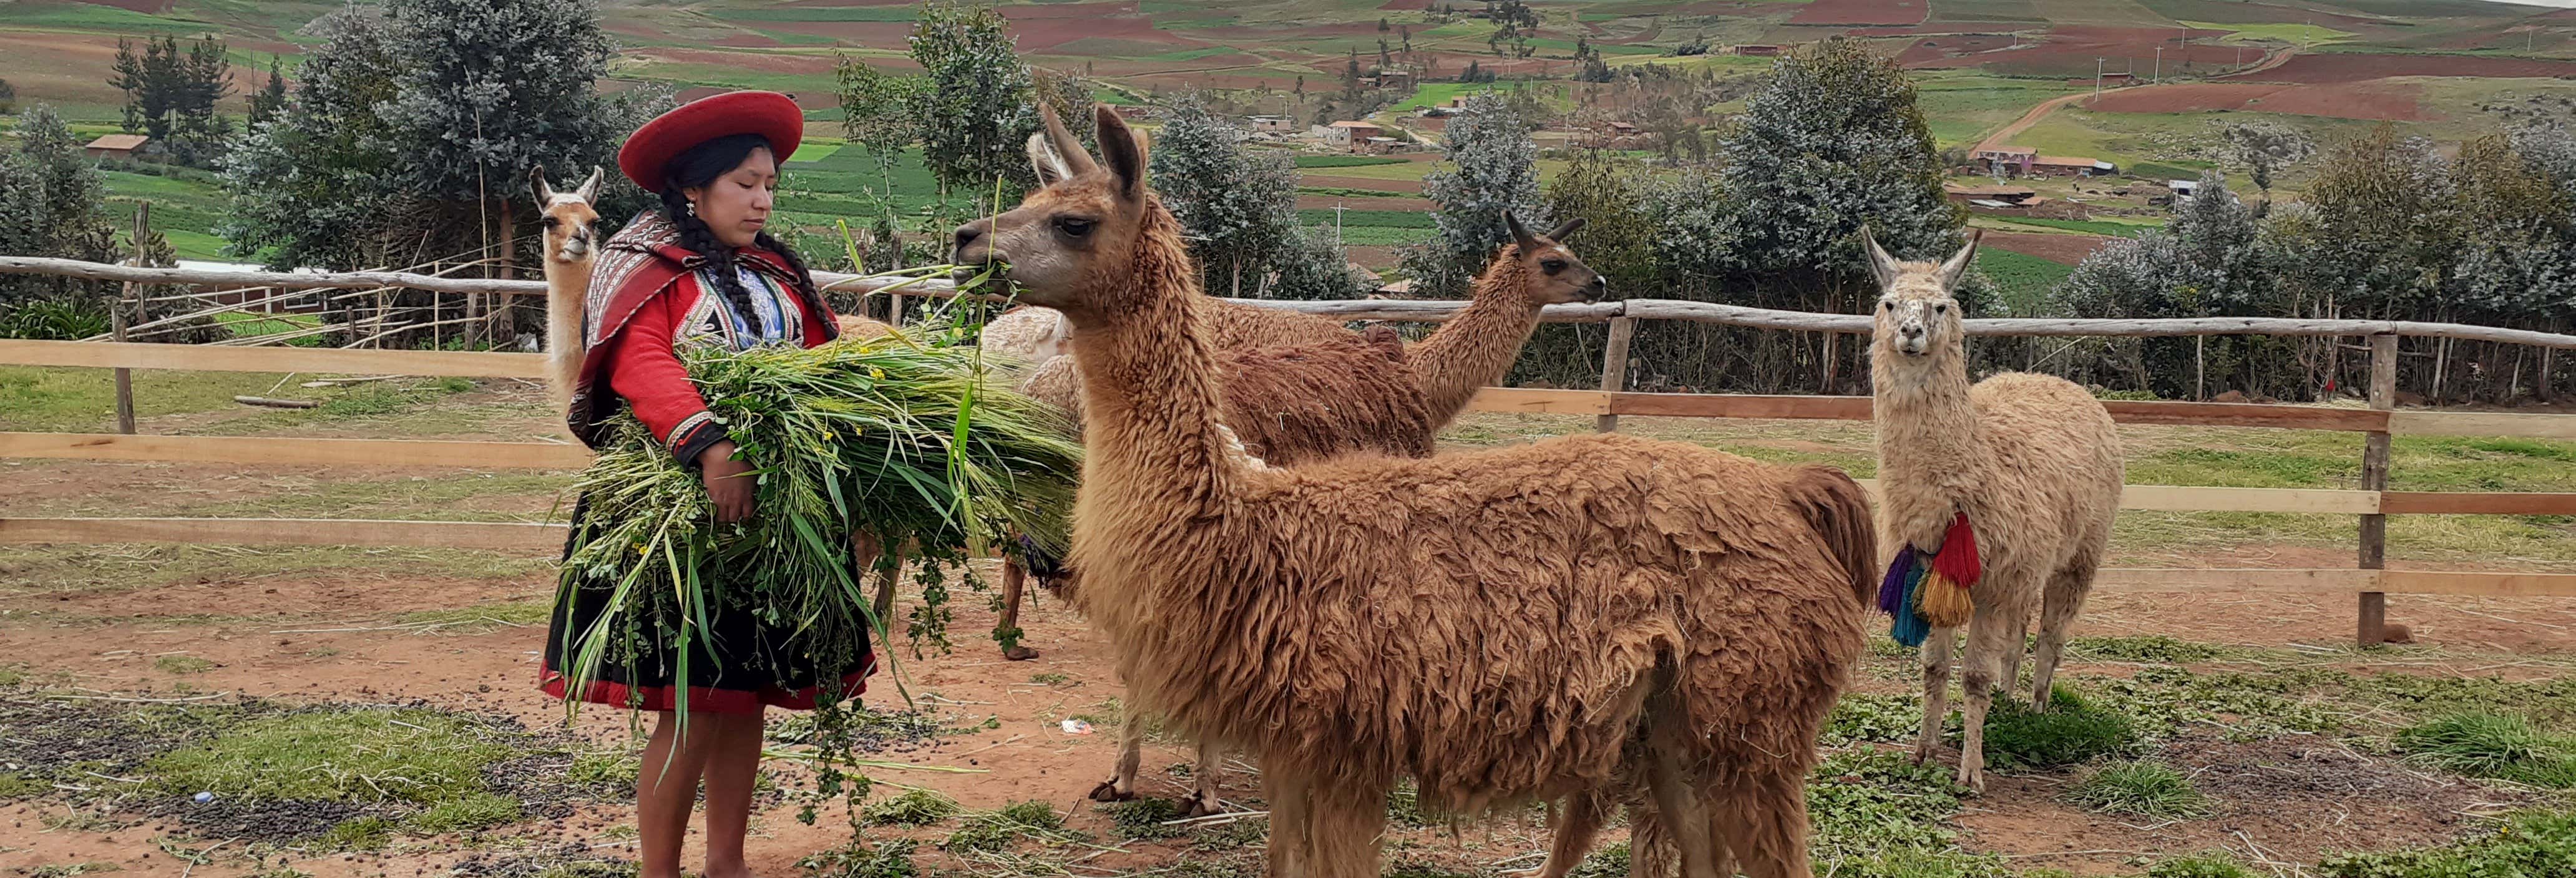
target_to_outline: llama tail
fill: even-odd
[[[548,302],[547,372],[551,398],[558,412],[568,411],[586,349],[585,312],[590,263],[586,259],[558,268],[550,266],[550,271],[569,271],[586,282],[577,284],[553,284],[549,291]]]
[[[1830,467],[1812,465],[1800,467],[1787,485],[1791,500],[1846,571],[1857,604],[1865,610],[1872,605],[1875,592],[1877,536],[1866,492],[1845,472]]]

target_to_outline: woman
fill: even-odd
[[[682,345],[721,344],[737,350],[765,344],[821,345],[838,334],[838,325],[796,255],[763,231],[771,210],[778,163],[801,142],[802,114],[789,98],[773,92],[737,91],[686,104],[649,122],[628,139],[617,159],[623,174],[661,198],[662,208],[642,213],[606,244],[593,270],[588,304],[590,346],[578,378],[568,419],[575,433],[595,449],[607,441],[612,417],[627,408],[684,464],[700,470],[718,522],[733,522],[757,515],[750,469],[690,381],[676,351]],[[789,629],[767,626],[739,608],[717,607],[687,664],[688,680],[675,680],[676,659],[667,645],[605,666],[577,693],[566,677],[574,641],[599,618],[612,583],[573,581],[561,591],[549,634],[541,685],[550,695],[658,713],[638,778],[638,816],[643,878],[679,878],[679,856],[700,779],[705,780],[708,878],[747,877],[743,849],[767,706],[811,710],[820,694],[817,670]],[[857,669],[838,680],[840,697],[856,697],[874,667],[866,644],[857,644]],[[686,686],[687,721],[676,718],[679,686]],[[584,507],[577,502],[573,518],[578,533]]]

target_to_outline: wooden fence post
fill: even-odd
[[[2397,336],[2389,333],[2370,336],[2371,352],[2368,404],[2373,410],[2393,410],[2396,390]],[[2387,487],[2391,437],[2384,428],[2366,433],[2361,488],[2368,491],[2385,491]],[[2358,567],[2367,570],[2385,569],[2386,516],[2381,513],[2360,516]],[[2364,648],[2382,644],[2385,615],[2385,596],[2383,592],[2367,591],[2359,594],[2358,623],[2358,644]]]
[[[1608,344],[1605,350],[1600,390],[1606,393],[1614,393],[1626,390],[1626,370],[1634,323],[1633,318],[1623,316],[1611,318]],[[1606,412],[1596,417],[1596,431],[1601,432],[1616,432],[1619,416]]]
[[[137,433],[136,416],[132,387],[132,369],[118,368],[113,370],[117,422],[119,433],[131,435]],[[134,300],[140,308],[141,295],[135,283],[127,282],[122,285],[121,298],[111,306],[111,338],[118,343],[126,341],[129,322],[125,310],[127,300]],[[145,261],[143,245],[149,229],[149,201],[137,203],[130,243],[134,249],[134,265],[143,266]]]

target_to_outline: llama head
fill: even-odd
[[[544,253],[547,261],[570,263],[586,260],[591,254],[598,216],[592,205],[602,178],[602,170],[594,165],[592,175],[573,191],[556,191],[549,185],[541,166],[532,170],[533,192],[544,230]]]
[[[1043,186],[1010,211],[966,224],[956,229],[956,261],[965,264],[1007,263],[1009,278],[1023,288],[1021,300],[1073,313],[1112,313],[1129,309],[1155,293],[1152,284],[1130,282],[1145,257],[1174,256],[1154,250],[1176,247],[1176,224],[1147,187],[1145,144],[1109,106],[1099,104],[1094,112],[1101,155],[1095,160],[1051,109],[1041,108],[1045,131],[1030,138],[1027,148]]]
[[[1972,260],[1983,230],[1971,229],[1963,246],[1945,262],[1899,262],[1882,249],[1865,226],[1860,235],[1882,293],[1874,312],[1874,346],[1915,359],[1936,351],[1959,351],[1963,343],[1962,309],[1952,294]]]
[[[1565,240],[1581,228],[1586,221],[1577,217],[1542,235],[1532,234],[1508,208],[1503,216],[1515,244],[1499,257],[1515,261],[1522,283],[1502,285],[1521,295],[1531,307],[1578,302],[1598,302],[1606,293],[1606,281],[1578,258],[1564,244]]]

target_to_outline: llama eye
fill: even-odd
[[[1091,220],[1072,217],[1063,217],[1055,220],[1054,224],[1059,231],[1070,237],[1083,237],[1091,231],[1094,224]]]
[[[1551,259],[1541,261],[1542,268],[1548,273],[1553,274],[1560,272],[1568,266],[1563,260]]]
[[[554,229],[560,227],[560,218],[552,216],[547,216],[543,218],[543,226],[548,229]]]
[[[1892,311],[1893,305],[1893,301],[1883,300],[1879,303],[1881,311]]]
[[[1945,314],[1949,307],[1945,304],[1939,304],[1934,307],[1935,314]]]

